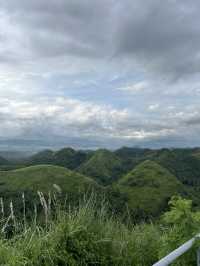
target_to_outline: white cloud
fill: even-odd
[[[158,108],[161,106],[157,103],[155,104],[153,104],[149,105],[148,109],[151,111],[155,111],[159,109]]]
[[[0,101],[0,119],[1,123],[0,134],[1,138],[5,135],[5,131],[8,130],[11,136],[15,137],[20,135],[23,136],[26,132],[38,134],[59,135],[63,136],[70,131],[71,136],[77,135],[81,136],[88,135],[92,136],[96,135],[109,134],[109,131],[114,130],[115,124],[127,119],[129,115],[127,110],[118,110],[113,108],[80,101],[68,98],[61,98],[49,99],[44,98],[39,100],[29,101],[10,100],[2,99]],[[44,130],[48,128],[47,132]],[[13,124],[13,130],[11,129]]]
[[[142,92],[147,89],[149,88],[149,84],[145,81],[141,81],[134,84],[130,85],[127,85],[123,87],[117,88],[117,90],[132,94],[139,93],[137,92]]]

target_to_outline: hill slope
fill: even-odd
[[[20,193],[25,192],[27,196],[31,199],[33,197],[37,196],[37,190],[46,193],[54,190],[54,184],[60,187],[63,193],[73,198],[80,194],[89,189],[98,189],[99,187],[94,180],[80,174],[59,166],[43,165],[38,165],[10,171],[0,171],[0,196],[6,198],[15,198],[21,197]]]
[[[119,180],[116,186],[120,192],[126,195],[128,199],[128,205],[131,211],[132,209],[136,216],[144,217],[149,216],[156,216],[165,208],[168,201],[170,197],[183,190],[182,184],[177,180],[175,176],[171,174],[168,170],[164,168],[155,162],[147,160],[137,166],[131,171],[126,175]]]
[[[123,170],[122,164],[120,160],[115,154],[110,151],[102,149],[103,150],[97,150],[89,160],[82,164],[80,168],[79,169],[80,172],[88,176],[94,177],[97,180],[101,183],[105,184],[109,184],[114,180],[115,180],[122,174]]]
[[[166,168],[178,178],[183,184],[195,186],[199,186],[200,184],[200,160],[197,154],[198,153],[193,153],[193,149],[176,149],[170,150],[166,149],[162,149],[162,150],[157,151],[153,159]]]

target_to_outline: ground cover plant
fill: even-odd
[[[0,202],[1,207],[0,240],[0,265],[14,266],[19,265],[41,266],[58,265],[123,265],[146,266],[151,265],[160,258],[190,238],[198,232],[200,225],[200,213],[192,211],[192,201],[173,196],[169,204],[171,208],[155,223],[147,223],[135,224],[131,219],[127,219],[126,223],[109,211],[109,203],[104,199],[99,203],[95,194],[83,196],[80,200],[78,205],[74,206],[59,199],[59,186],[56,193],[49,195],[45,195],[41,192],[38,192],[38,197],[43,211],[39,213],[36,207],[32,215],[32,219],[26,218],[26,195],[21,194],[22,213],[20,217],[15,216],[15,203],[10,201],[9,215],[5,217],[4,210],[3,198]],[[195,248],[179,259],[174,265],[195,265],[196,261]]]

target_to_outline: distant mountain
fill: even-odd
[[[1,156],[0,157],[0,166],[7,165],[9,164],[9,161]]]
[[[54,162],[54,152],[51,150],[44,150],[42,151],[37,153],[33,155],[28,159],[28,163],[32,165],[41,164],[53,164]]]
[[[26,151],[28,152],[18,151],[13,150],[9,151],[4,150],[0,151],[0,156],[4,158],[9,161],[18,161],[16,162],[23,160],[28,157],[32,155],[32,152]]]
[[[45,164],[51,164],[61,166],[68,168],[72,170],[80,166],[80,164],[84,162],[87,158],[88,157],[88,153],[85,151],[75,151],[74,149],[70,148],[64,148],[60,150],[55,152],[51,150],[45,150],[38,153],[30,157],[28,161],[30,165]]]
[[[66,167],[70,169],[75,169],[78,167],[87,159],[88,155],[86,152],[82,151],[75,151],[74,149],[70,148],[65,148],[60,150],[56,152],[55,151],[54,158],[55,164]]]
[[[103,184],[109,184],[116,180],[122,175],[124,171],[122,163],[120,159],[112,152],[104,149],[100,149],[95,152],[94,153],[89,160],[82,164],[78,170],[82,173],[88,176],[94,177],[97,181]]]
[[[136,165],[145,160],[151,157],[153,151],[149,149],[135,148],[126,147],[122,147],[114,152],[122,162],[124,168],[127,172],[133,169]]]
[[[165,208],[170,197],[178,193],[184,191],[183,186],[177,179],[177,178],[166,169],[157,163],[149,160],[146,160],[137,166],[131,171],[119,180],[115,187],[123,194],[127,196],[128,200],[128,205],[130,210],[135,216],[144,217],[156,216],[162,212]]]

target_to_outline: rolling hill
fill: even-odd
[[[61,190],[62,194],[59,193],[62,198],[66,198],[66,194],[68,200],[78,200],[80,196],[89,191],[97,191],[101,189],[99,185],[93,180],[87,177],[75,172],[62,167],[49,165],[39,165],[8,171],[0,171],[0,196],[5,200],[5,205],[9,204],[9,200],[13,200],[16,211],[22,207],[22,194],[24,191],[27,203],[30,207],[30,210],[33,206],[33,202],[38,202],[38,198],[37,191],[40,191],[47,195],[50,192],[55,192],[57,195],[58,189]]]
[[[131,171],[126,175],[120,179],[115,186],[121,193],[127,196],[128,200],[128,205],[133,215],[143,217],[152,216],[156,216],[161,213],[162,210],[164,210],[170,197],[180,192],[184,191],[183,185],[179,182],[175,176],[171,174],[168,170],[164,168],[155,162],[147,160],[137,166]]]
[[[48,192],[52,189],[54,184],[56,184],[65,192],[73,193],[78,191],[82,191],[86,188],[91,187],[96,187],[98,186],[95,181],[85,176],[73,171],[67,169],[62,167],[49,165],[38,165],[10,171],[0,171],[0,195],[5,191],[21,191],[28,190],[37,192],[39,190],[44,192]]]

